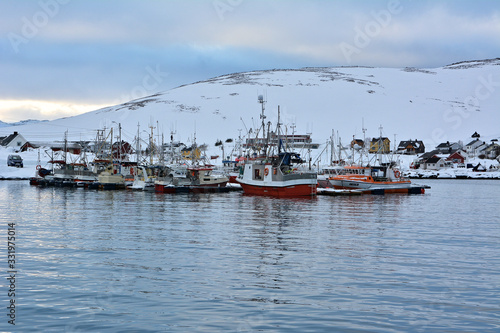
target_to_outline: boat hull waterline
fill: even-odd
[[[155,192],[158,193],[172,194],[179,193],[213,193],[224,192],[228,192],[231,190],[225,186],[227,183],[219,183],[221,184],[209,185],[204,185],[206,186],[200,185],[199,186],[193,185],[179,186],[171,185],[155,184]]]
[[[409,181],[387,182],[367,182],[354,180],[342,179],[334,179],[330,181],[333,189],[339,190],[358,190],[364,193],[377,194],[403,193],[414,194],[425,193],[426,186],[414,185]]]
[[[240,183],[242,187],[245,194],[277,197],[281,198],[286,197],[315,196],[317,193],[317,188],[316,184],[305,184],[299,185],[281,186],[263,186],[255,185]]]

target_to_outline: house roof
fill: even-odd
[[[364,147],[365,145],[364,141],[361,139],[353,139],[350,144],[352,148],[353,147],[356,146],[356,145],[360,147]]]
[[[406,141],[400,141],[398,148],[405,148],[409,145],[411,145],[418,149],[419,148],[424,145],[422,141],[420,140],[408,140]]]
[[[466,156],[462,155],[461,150],[457,150],[450,154],[447,158],[447,160],[451,160],[458,159],[465,160]]]
[[[370,141],[375,142],[377,142],[381,140],[382,141],[388,140],[391,141],[386,137],[381,137],[377,138],[374,138]]]
[[[467,146],[471,146],[479,142],[481,142],[481,143],[483,142],[478,139],[476,139],[472,141],[465,145],[467,148]]]
[[[486,151],[484,152],[490,151],[496,148],[496,147],[500,147],[500,145],[498,145],[498,144],[494,142],[495,143],[488,144],[490,145],[485,145],[485,147],[480,151]]]
[[[450,157],[456,155],[460,155],[460,156],[465,158],[466,156],[463,154],[461,153],[465,151],[458,149],[460,150],[456,150],[450,153],[449,157],[450,155]]]
[[[444,142],[446,143],[441,143],[437,146],[435,147],[438,148],[447,148],[451,146],[450,142]]]
[[[442,153],[438,150],[432,150],[432,151],[424,153],[425,154],[420,155],[420,158],[423,160],[425,160],[429,158],[434,157],[432,156]]]
[[[18,132],[14,132],[14,133],[6,137],[5,136],[1,142],[2,147],[3,146],[6,146],[12,142],[16,137],[20,135]]]

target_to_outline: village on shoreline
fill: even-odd
[[[349,159],[353,160],[357,152],[364,151],[368,156],[376,154],[392,155],[391,159],[396,160],[399,164],[403,176],[408,178],[469,179],[500,179],[500,146],[497,139],[486,141],[481,140],[480,134],[474,132],[468,141],[444,142],[429,150],[421,140],[401,140],[397,146],[391,144],[389,138],[381,136],[377,138],[361,139],[353,139],[350,144],[342,148],[345,152],[343,157],[340,149],[337,154],[332,153],[334,149],[333,140],[330,153],[327,148],[325,152],[331,156],[329,163],[325,163],[325,158],[317,158],[313,167],[321,173],[321,167],[343,160],[344,164]],[[66,150],[71,160],[76,162],[81,157],[82,153],[87,153],[90,157],[96,148],[91,141],[67,142],[58,141],[50,142],[30,142],[21,133],[14,131],[10,136],[0,137],[0,179],[28,179],[34,175],[36,166],[50,161],[50,157],[45,153],[41,154],[40,151],[60,152]],[[229,139],[225,142],[219,141],[214,144],[222,150],[222,155],[227,157],[225,161],[219,156],[203,156],[206,145],[199,146],[199,155],[215,165],[225,163],[232,157],[238,157],[235,148],[237,143]],[[312,142],[310,135],[293,135],[294,146],[316,150],[320,145]],[[17,154],[21,156],[24,162],[23,168],[7,167],[7,161],[8,155]],[[121,140],[114,143],[114,148],[128,154],[134,153],[133,144]],[[185,154],[190,153],[192,148],[177,142],[175,147]],[[171,148],[172,143],[164,143],[160,146],[165,153]],[[146,142],[146,147],[142,153],[149,152],[154,144]],[[226,144],[226,152],[223,151]]]

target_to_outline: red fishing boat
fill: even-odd
[[[254,144],[250,149],[254,150],[256,157],[247,159],[241,168],[237,180],[241,185],[246,194],[273,196],[276,197],[288,197],[315,196],[317,193],[317,173],[306,170],[300,170],[295,166],[304,163],[299,154],[283,151],[286,145],[280,138],[279,113],[278,108],[278,125],[275,133],[268,133],[267,137],[257,137],[253,140]],[[262,112],[261,116],[262,122],[261,133],[265,132],[264,98],[259,95],[259,101],[262,105]],[[270,139],[273,135],[278,137],[275,144],[272,144]],[[262,154],[257,155],[258,151]]]

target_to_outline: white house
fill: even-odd
[[[484,142],[478,139],[476,139],[470,142],[464,147],[469,157],[475,157],[477,154],[477,148],[478,148],[483,145],[484,145]]]
[[[16,131],[14,133],[6,137],[0,137],[0,142],[1,146],[7,147],[11,147],[18,151],[21,149],[21,148],[27,141],[23,136]]]
[[[446,162],[445,161],[443,158],[435,156],[433,156],[425,161],[422,165],[422,169],[429,170],[438,170],[445,167]]]
[[[455,142],[451,143],[448,141],[438,145],[435,150],[439,153],[442,154],[448,154],[459,149],[462,149],[462,143],[460,142]]]

